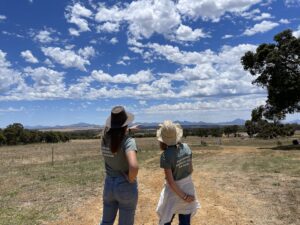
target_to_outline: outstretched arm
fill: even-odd
[[[167,181],[172,190],[181,198],[185,201],[187,202],[191,202],[195,200],[195,197],[191,195],[189,195],[184,192],[179,188],[174,180],[171,169],[164,169],[166,178]]]

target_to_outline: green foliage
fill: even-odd
[[[6,137],[4,135],[2,130],[0,128],[0,146],[6,144]]]
[[[265,106],[257,111],[258,115],[261,113],[267,118],[272,120],[277,119],[283,119],[286,113],[300,112],[300,71],[299,67],[300,63],[300,39],[293,36],[291,30],[285,30],[274,37],[275,44],[261,44],[256,50],[256,52],[248,52],[241,58],[241,62],[246,70],[257,78],[252,82],[259,86],[266,88],[268,92],[268,98]]]
[[[293,136],[297,127],[297,126],[289,124],[271,123],[266,120],[261,119],[255,122],[252,118],[252,120],[247,120],[245,123],[245,127],[247,132],[250,137],[252,137],[255,135],[260,138],[268,139],[268,138],[272,139],[273,138],[289,136]]]
[[[9,145],[15,145],[21,143],[21,138],[23,134],[24,130],[24,128],[22,124],[18,123],[13,123],[15,124],[9,125],[4,129],[3,133],[6,139],[6,143]]]
[[[35,143],[45,142],[49,143],[66,142],[70,140],[69,136],[67,134],[60,132],[52,132],[54,131],[47,132],[43,132],[32,130],[24,129],[23,125],[19,123],[13,123],[15,124],[8,125],[4,130],[0,130],[0,146],[5,144],[10,145],[26,144]]]
[[[234,134],[234,138],[235,136],[236,138],[239,127],[236,125],[232,125],[234,126],[228,126],[224,127],[224,134],[227,135],[228,138],[230,134]]]

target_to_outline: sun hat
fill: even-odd
[[[180,142],[181,139],[183,134],[183,131],[180,125],[181,124],[173,123],[173,122],[169,120],[165,120],[162,124],[159,124],[160,128],[157,131],[157,140],[164,143],[169,146],[175,145]]]
[[[126,112],[124,107],[122,106],[114,106],[111,111],[111,115],[107,118],[106,123],[106,127],[111,128],[119,128],[124,127],[131,123],[134,119],[134,115],[128,112]]]

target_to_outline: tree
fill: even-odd
[[[245,123],[245,125],[246,131],[250,138],[251,136],[251,139],[254,135],[258,133],[258,128],[256,123],[251,120],[247,120]]]
[[[21,142],[20,138],[22,135],[24,131],[24,128],[22,124],[18,123],[13,123],[15,124],[9,125],[4,129],[3,133],[6,139],[6,143],[9,145],[15,145]]]
[[[264,43],[257,48],[255,53],[250,51],[246,52],[244,56],[241,58],[241,62],[245,70],[249,71],[253,76],[257,76],[253,83],[267,89],[268,95],[267,101],[265,106],[262,106],[262,112],[266,118],[273,120],[283,119],[287,113],[300,112],[300,39],[293,36],[291,30],[286,30],[274,36],[275,43],[269,44]]]
[[[6,138],[3,133],[1,129],[0,130],[0,146],[6,144]]]

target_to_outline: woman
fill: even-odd
[[[159,225],[170,225],[175,215],[178,214],[179,218],[179,225],[190,225],[191,216],[195,214],[200,205],[195,196],[195,191],[191,176],[193,170],[192,163],[192,152],[188,145],[180,142],[183,132],[179,124],[175,124],[171,121],[167,120],[160,124],[160,128],[157,131],[157,138],[160,144],[160,148],[164,151],[161,155],[160,163],[160,167],[164,169],[166,182],[161,194],[157,208],[157,212],[160,218]]]
[[[127,129],[129,124],[133,121],[134,117],[132,114],[125,111],[124,107],[120,106],[115,106],[111,112],[111,116],[107,119],[101,144],[101,150],[104,158],[106,175],[103,193],[103,213],[101,225],[112,225],[115,220],[117,212],[119,211],[119,225],[133,225],[138,196],[138,191],[136,178],[138,173],[138,166],[136,154],[137,150],[135,140],[129,136]]]

